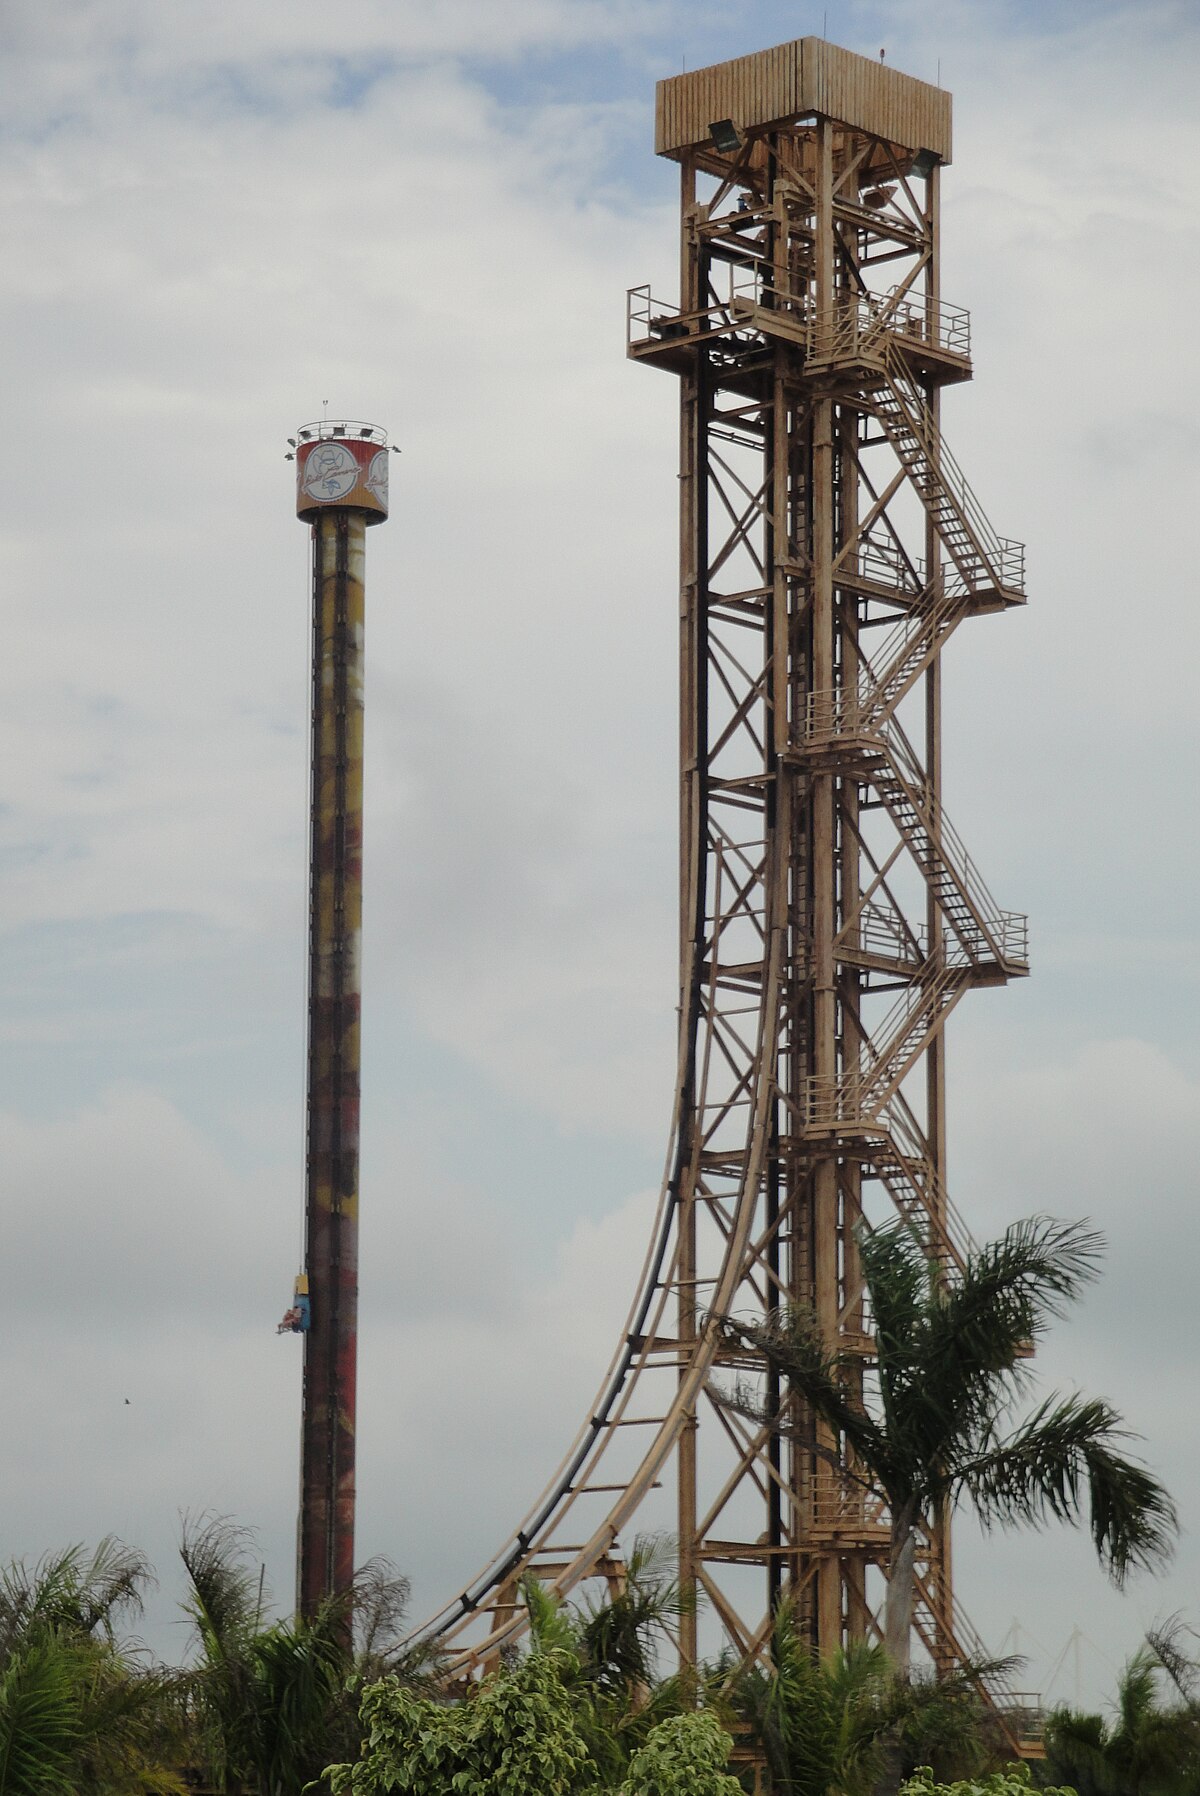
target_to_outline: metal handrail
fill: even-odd
[[[671,327],[685,327],[679,334],[691,334],[691,327],[703,331],[703,320],[719,319],[722,331],[743,327],[746,319],[739,314],[739,307],[763,305],[769,301],[771,308],[805,320],[811,317],[810,302],[806,294],[798,296],[783,288],[766,284],[764,277],[771,264],[760,264],[749,267],[739,264],[728,264],[729,283],[727,295],[687,312],[675,303],[659,299],[653,295],[649,283],[631,287],[626,294],[626,343],[629,348],[675,333]]]
[[[971,325],[969,309],[923,296],[915,297],[895,286],[882,296],[871,294],[843,297],[833,308],[813,317],[811,353],[821,361],[871,353],[890,337],[898,337],[967,359],[970,355]]]
[[[859,573],[871,578],[872,569],[882,569],[901,590],[912,592],[910,569],[921,586],[925,585],[925,564],[921,557],[906,556],[893,542],[872,537],[868,534],[860,539],[855,551]]]
[[[720,329],[727,330],[737,326],[729,301],[719,301],[686,313],[677,304],[655,298],[648,284],[627,289],[626,328],[627,349],[672,336],[683,336],[702,333],[706,327],[711,330],[713,320],[718,321]]]
[[[366,441],[387,448],[388,440],[387,431],[382,427],[360,420],[327,418],[307,423],[299,428],[296,433],[299,443],[345,439]]]
[[[1028,950],[1028,919],[1025,914],[1008,911],[998,906],[981,872],[943,809],[939,807],[936,830],[931,829],[929,819],[922,817],[942,858],[975,911],[984,920],[989,934],[996,932],[1003,959],[1026,962]],[[879,739],[919,813],[924,813],[928,781],[906,736],[894,720],[879,733]]]
[[[885,338],[882,345],[882,359],[895,400],[926,461],[930,481],[944,488],[999,584],[1017,591],[1024,590],[1025,545],[1012,539],[999,537],[958,463],[939,434],[936,445],[932,440],[926,406],[919,395],[914,393],[910,402],[904,391],[907,373],[890,338]]]
[[[806,1113],[810,1122],[819,1127],[876,1114],[869,1109],[873,1102],[880,1109],[883,1099],[878,1093],[894,1075],[895,1063],[904,1055],[914,1033],[914,1025],[924,1012],[932,1015],[951,986],[957,982],[971,963],[966,959],[947,956],[936,963],[932,957],[924,963],[921,973],[932,976],[915,978],[902,992],[878,1028],[876,1037],[864,1035],[858,1048],[870,1058],[867,1064],[832,1076],[812,1075],[806,1080]]]
[[[835,359],[841,355],[867,353],[889,337],[920,343],[966,359],[970,356],[971,322],[968,308],[893,288],[883,295],[843,296],[831,310],[817,314],[808,286],[797,293],[777,284],[778,272],[770,262],[728,263],[729,295],[688,316],[730,308],[736,300],[785,312],[804,321],[809,327],[809,353],[819,359]],[[628,297],[641,296],[663,316],[681,316],[680,307],[653,299],[648,284],[628,289]]]
[[[905,612],[885,638],[875,657],[861,659],[855,685],[806,694],[806,736],[812,737],[870,728],[887,716],[894,688],[903,680],[905,666],[918,643],[962,605],[962,595],[944,592],[930,597],[928,603]]]
[[[852,732],[865,732],[888,762],[928,836],[934,850],[978,920],[981,932],[1002,963],[1028,965],[1028,915],[1000,908],[976,863],[942,807],[937,808],[936,824],[930,811],[928,779],[904,733],[894,718],[872,714],[852,691],[826,689],[806,695],[806,734],[809,739]],[[961,944],[948,944],[948,964],[955,964]],[[977,957],[963,950],[966,959],[973,963]]]
[[[915,1163],[924,1169],[932,1198],[945,1219],[947,1231],[961,1252],[968,1253],[975,1251],[976,1243],[961,1213],[950,1198],[934,1167],[928,1162],[928,1147],[907,1100],[898,1091],[889,1102],[883,1114],[890,1143],[895,1150],[910,1180],[914,1183],[912,1168]]]
[[[875,900],[867,900],[851,922],[858,946],[866,951],[886,952],[893,951],[896,959],[911,960],[914,948],[924,962],[928,955],[927,936],[924,928],[911,928],[899,912],[890,907],[881,906]]]

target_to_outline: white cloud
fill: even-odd
[[[344,71],[353,82],[366,82],[398,65],[469,55],[509,62],[530,51],[544,53],[626,45],[659,29],[672,8],[644,0],[511,0],[503,8],[473,0],[441,0],[435,9],[417,0],[350,0],[332,21],[322,0],[301,0],[243,8],[221,1],[179,0],[167,11],[150,0],[67,0],[52,14],[32,0],[13,0],[4,17],[9,73],[5,96],[21,117],[45,124],[71,109],[126,105],[140,94],[159,105],[183,98],[217,112],[241,99],[319,102]]]

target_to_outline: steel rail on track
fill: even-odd
[[[612,1546],[663,1465],[702,1392],[721,1342],[717,1319],[729,1305],[741,1278],[770,1140],[774,1086],[775,1022],[781,995],[785,925],[775,916],[766,923],[769,947],[758,1026],[760,1076],[752,1105],[745,1173],[724,1261],[717,1279],[710,1310],[680,1378],[674,1400],[639,1465],[602,1521],[564,1570],[549,1581],[549,1589],[562,1596],[570,1592]],[[672,1288],[661,1276],[678,1208],[679,1148],[684,1144],[676,1114],[670,1174],[664,1183],[641,1282],[619,1347],[589,1416],[556,1474],[508,1542],[456,1598],[409,1636],[414,1645],[451,1637],[532,1557],[550,1522],[561,1519],[573,1499],[587,1489],[574,1483],[591,1450],[610,1428],[613,1408],[646,1358],[645,1326],[657,1295],[661,1308]],[[499,1619],[485,1642],[464,1651],[454,1664],[463,1670],[520,1635],[527,1624],[525,1616],[515,1612],[506,1622]],[[768,891],[778,883],[768,878]]]

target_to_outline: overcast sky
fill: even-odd
[[[1200,1626],[1197,919],[1196,196],[1199,17],[1193,4],[636,0],[7,0],[0,18],[0,334],[6,353],[0,498],[5,634],[0,666],[0,1178],[3,1182],[0,1402],[4,1555],[115,1533],[148,1549],[163,1579],[146,1628],[157,1649],[180,1652],[174,1546],[180,1511],[223,1510],[255,1528],[280,1603],[291,1598],[301,1346],[274,1333],[300,1259],[305,978],[307,539],[294,514],[284,439],[323,405],[393,432],[393,518],[368,538],[368,675],[359,1543],[412,1575],[416,1616],[456,1590],[510,1530],[560,1456],[605,1365],[640,1257],[668,1128],[675,994],[675,381],[623,361],[624,289],[676,286],[676,171],[651,153],[655,79],[821,30],[955,93],[955,161],[945,178],[944,296],[974,310],[976,383],[946,396],[945,434],[1001,533],[1028,540],[1029,608],[961,630],[946,654],[948,808],[1002,904],[1031,912],[1034,977],[964,1002],[951,1023],[951,1193],[979,1236],[1035,1209],[1093,1218],[1110,1240],[1105,1280],[1042,1355],[1044,1376],[1113,1397],[1178,1498],[1186,1532],[1172,1573],[1109,1591],[1083,1536],[957,1538],[958,1597],[996,1647],[1019,1615],[1037,1689],[1077,1623],[1087,1633],[1082,1694],[1098,1696],[1146,1623],[1179,1608]]]

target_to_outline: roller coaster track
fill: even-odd
[[[489,1601],[493,1618],[485,1640],[465,1649],[459,1662],[465,1669],[490,1657],[524,1629],[525,1616],[513,1595],[514,1577],[531,1570],[561,1595],[615,1561],[620,1539],[692,1417],[719,1355],[718,1317],[737,1307],[757,1212],[774,1117],[776,1024],[782,1001],[785,913],[778,866],[755,865],[746,845],[720,838],[709,824],[707,857],[695,842],[690,865],[712,867],[720,913],[689,946],[670,1154],[645,1263],[618,1347],[587,1417],[558,1470],[521,1523],[475,1580],[418,1633],[451,1650]],[[725,1203],[726,1250],[719,1268],[704,1282],[706,1316],[683,1360],[669,1310],[687,1288],[677,1218],[690,1160],[705,1169],[696,1180],[716,1207],[734,1166],[744,1168]],[[722,930],[750,919],[761,932],[763,952],[759,962],[722,968],[718,960]],[[633,1475],[606,1476],[605,1468],[622,1430],[653,1430]],[[674,1388],[659,1417],[649,1416],[643,1401],[648,1385],[662,1389],[664,1371]],[[723,793],[726,810],[752,808],[746,789]],[[606,1497],[601,1520],[582,1522],[587,1498]],[[580,1541],[567,1545],[572,1523]],[[741,1136],[736,1150],[728,1144],[735,1131]],[[694,1112],[687,1099],[697,1089]]]
[[[767,1366],[735,1357],[721,1319],[805,1302],[865,1378],[873,1349],[856,1242],[884,1214],[899,1214],[954,1277],[971,1244],[944,1184],[943,1035],[946,1018],[967,991],[1027,972],[1025,918],[1000,908],[947,817],[940,796],[940,654],[964,620],[1023,600],[1023,549],[995,533],[940,437],[939,389],[970,375],[968,318],[938,300],[936,175],[891,143],[817,117],[717,148],[681,149],[684,291],[677,307],[636,288],[629,298],[629,355],[681,377],[681,636],[680,1021],[670,1145],[649,1247],[620,1339],[588,1413],[556,1472],[493,1558],[413,1636],[438,1647],[451,1678],[485,1671],[528,1625],[519,1582],[531,1574],[563,1598],[593,1577],[621,1584],[624,1543],[662,1489],[671,1493],[682,1575],[738,1662],[764,1657],[777,1602],[790,1594],[816,1647],[877,1632],[888,1519],[882,1498],[851,1490],[822,1452],[741,1418],[719,1399],[723,1375],[759,1377],[769,1405],[786,1400]],[[931,1527],[919,1566],[915,1634],[942,1668],[976,1651],[952,1596],[942,1525]],[[873,250],[912,264],[887,296],[865,291]],[[922,757],[899,720],[921,693],[926,735]],[[677,1642],[684,1664],[700,1656],[698,1622],[684,1617]]]

